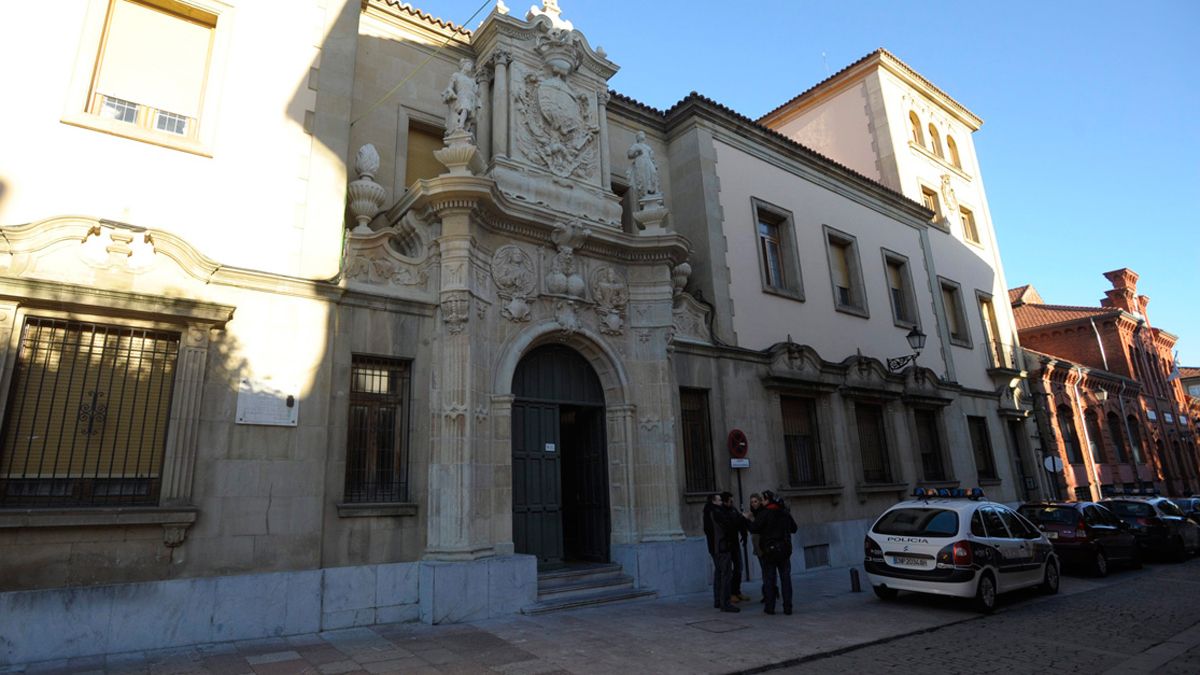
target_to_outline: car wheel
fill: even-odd
[[[1060,576],[1058,566],[1054,560],[1049,560],[1045,566],[1044,579],[1039,589],[1045,594],[1050,595],[1058,593],[1060,582]]]
[[[873,586],[873,590],[876,596],[881,599],[887,601],[894,600],[898,595],[898,590],[890,588],[880,585],[878,586]]]
[[[994,579],[990,573],[984,573],[980,578],[977,584],[977,590],[975,600],[975,605],[977,610],[983,613],[992,613],[995,609],[997,597],[997,593]]]
[[[1109,571],[1107,558],[1103,551],[1097,550],[1093,563],[1093,570],[1096,576],[1101,577],[1106,577]]]

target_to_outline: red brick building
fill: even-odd
[[[1136,292],[1138,275],[1126,267],[1103,275],[1113,284],[1097,307],[1047,305],[1031,285],[1009,290],[1021,345],[1025,352],[1030,385],[1045,455],[1059,457],[1064,466],[1058,477],[1058,493],[1060,497],[1086,499],[1128,490],[1151,488],[1168,495],[1190,495],[1200,491],[1195,429],[1191,404],[1178,378],[1171,379],[1172,351],[1178,337],[1151,325],[1147,311],[1149,298]]]

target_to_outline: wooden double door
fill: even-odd
[[[513,534],[516,552],[536,555],[540,567],[548,568],[574,561],[609,562],[610,523],[603,393],[592,367],[575,351],[558,345],[537,348],[523,359],[514,378],[515,399],[512,410]]]

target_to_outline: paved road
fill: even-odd
[[[1009,598],[997,613],[825,657],[818,657],[776,672],[800,674],[815,673],[911,673],[915,672],[1032,673],[1200,673],[1200,559],[1188,563],[1152,565],[1141,571],[1116,572],[1110,579],[1113,583],[1078,594],[1063,595],[1031,603],[1037,591],[1021,592]],[[944,606],[944,600],[904,594],[898,604]]]

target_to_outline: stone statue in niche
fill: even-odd
[[[644,130],[636,133],[635,141],[627,151],[627,156],[631,161],[631,166],[626,174],[631,188],[637,196],[637,210],[643,210],[648,206],[647,202],[655,197],[661,198],[660,181],[657,167],[655,163],[653,150],[646,142],[646,136]]]
[[[454,73],[442,94],[442,99],[448,106],[446,126],[446,135],[448,136],[456,132],[464,132],[473,136],[478,102],[478,87],[474,72],[474,62],[469,59],[462,59],[458,70]]]

